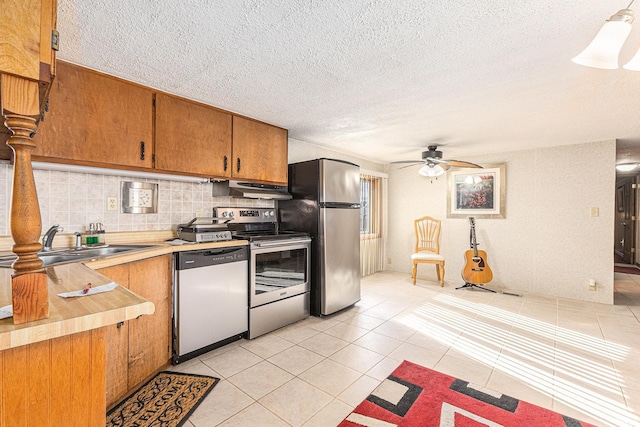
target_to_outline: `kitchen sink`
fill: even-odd
[[[44,266],[51,266],[99,258],[111,255],[120,254],[154,247],[157,245],[106,245],[99,247],[84,247],[80,249],[73,248],[65,249],[55,249],[49,252],[42,252],[38,253],[38,257],[42,260]],[[15,255],[0,256],[0,268],[10,268],[12,263],[16,259]]]
[[[152,247],[156,245],[108,245],[100,247],[88,247],[80,249],[70,249],[69,252],[70,255],[78,255],[91,257],[95,257],[111,255],[126,252],[145,249]]]

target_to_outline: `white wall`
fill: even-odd
[[[476,228],[479,247],[487,252],[488,262],[494,273],[494,279],[488,287],[598,302],[613,303],[613,247],[615,172],[615,140],[470,157],[463,159],[481,164],[506,163],[506,219],[477,219]],[[391,261],[387,269],[410,273],[411,266],[410,257],[414,243],[413,220],[426,214],[442,219],[441,252],[446,258],[445,287],[460,286],[464,283],[460,273],[464,265],[463,253],[469,248],[469,225],[467,219],[446,219],[447,182],[446,175],[433,182],[417,173],[417,168],[396,169],[392,165],[389,169],[389,235],[386,252]],[[419,266],[417,277],[436,281],[435,266]],[[589,278],[594,278],[599,286],[596,292],[587,290]],[[600,217],[590,217],[590,207],[599,207]]]

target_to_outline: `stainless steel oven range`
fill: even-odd
[[[310,313],[310,247],[311,239],[307,232],[279,231],[276,210],[272,208],[214,208],[214,217],[225,219],[234,239],[249,240],[249,330],[247,336],[251,339],[308,317]]]

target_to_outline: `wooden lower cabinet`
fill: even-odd
[[[66,426],[91,427],[104,426],[106,421],[105,404],[105,328],[93,330],[48,340],[0,351],[0,395],[2,399],[2,405],[0,409],[0,427],[34,426],[43,427]]]
[[[101,269],[98,272],[155,304],[155,314],[128,321],[106,328],[106,369],[107,373],[106,384],[106,404],[109,408],[161,368],[166,366],[171,357],[171,254],[130,263]]]
[[[104,328],[106,332],[107,351],[106,366],[107,377],[106,386],[106,404],[109,406],[128,392],[128,335],[129,321],[124,321]],[[102,274],[122,286],[128,289],[129,279],[129,264],[125,264],[97,270]]]
[[[154,315],[141,317],[129,323],[129,387],[133,388],[159,369],[165,366],[171,357],[171,255],[166,255],[161,257],[153,258],[130,264],[130,274],[129,289],[133,292],[154,303],[155,307]]]

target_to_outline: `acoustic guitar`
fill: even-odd
[[[476,249],[478,245],[476,241],[475,226],[475,221],[473,217],[469,218],[471,233],[471,249],[465,252],[465,258],[466,262],[462,272],[462,276],[466,283],[483,285],[490,282],[493,277],[492,271],[486,261],[487,255],[485,251]]]

